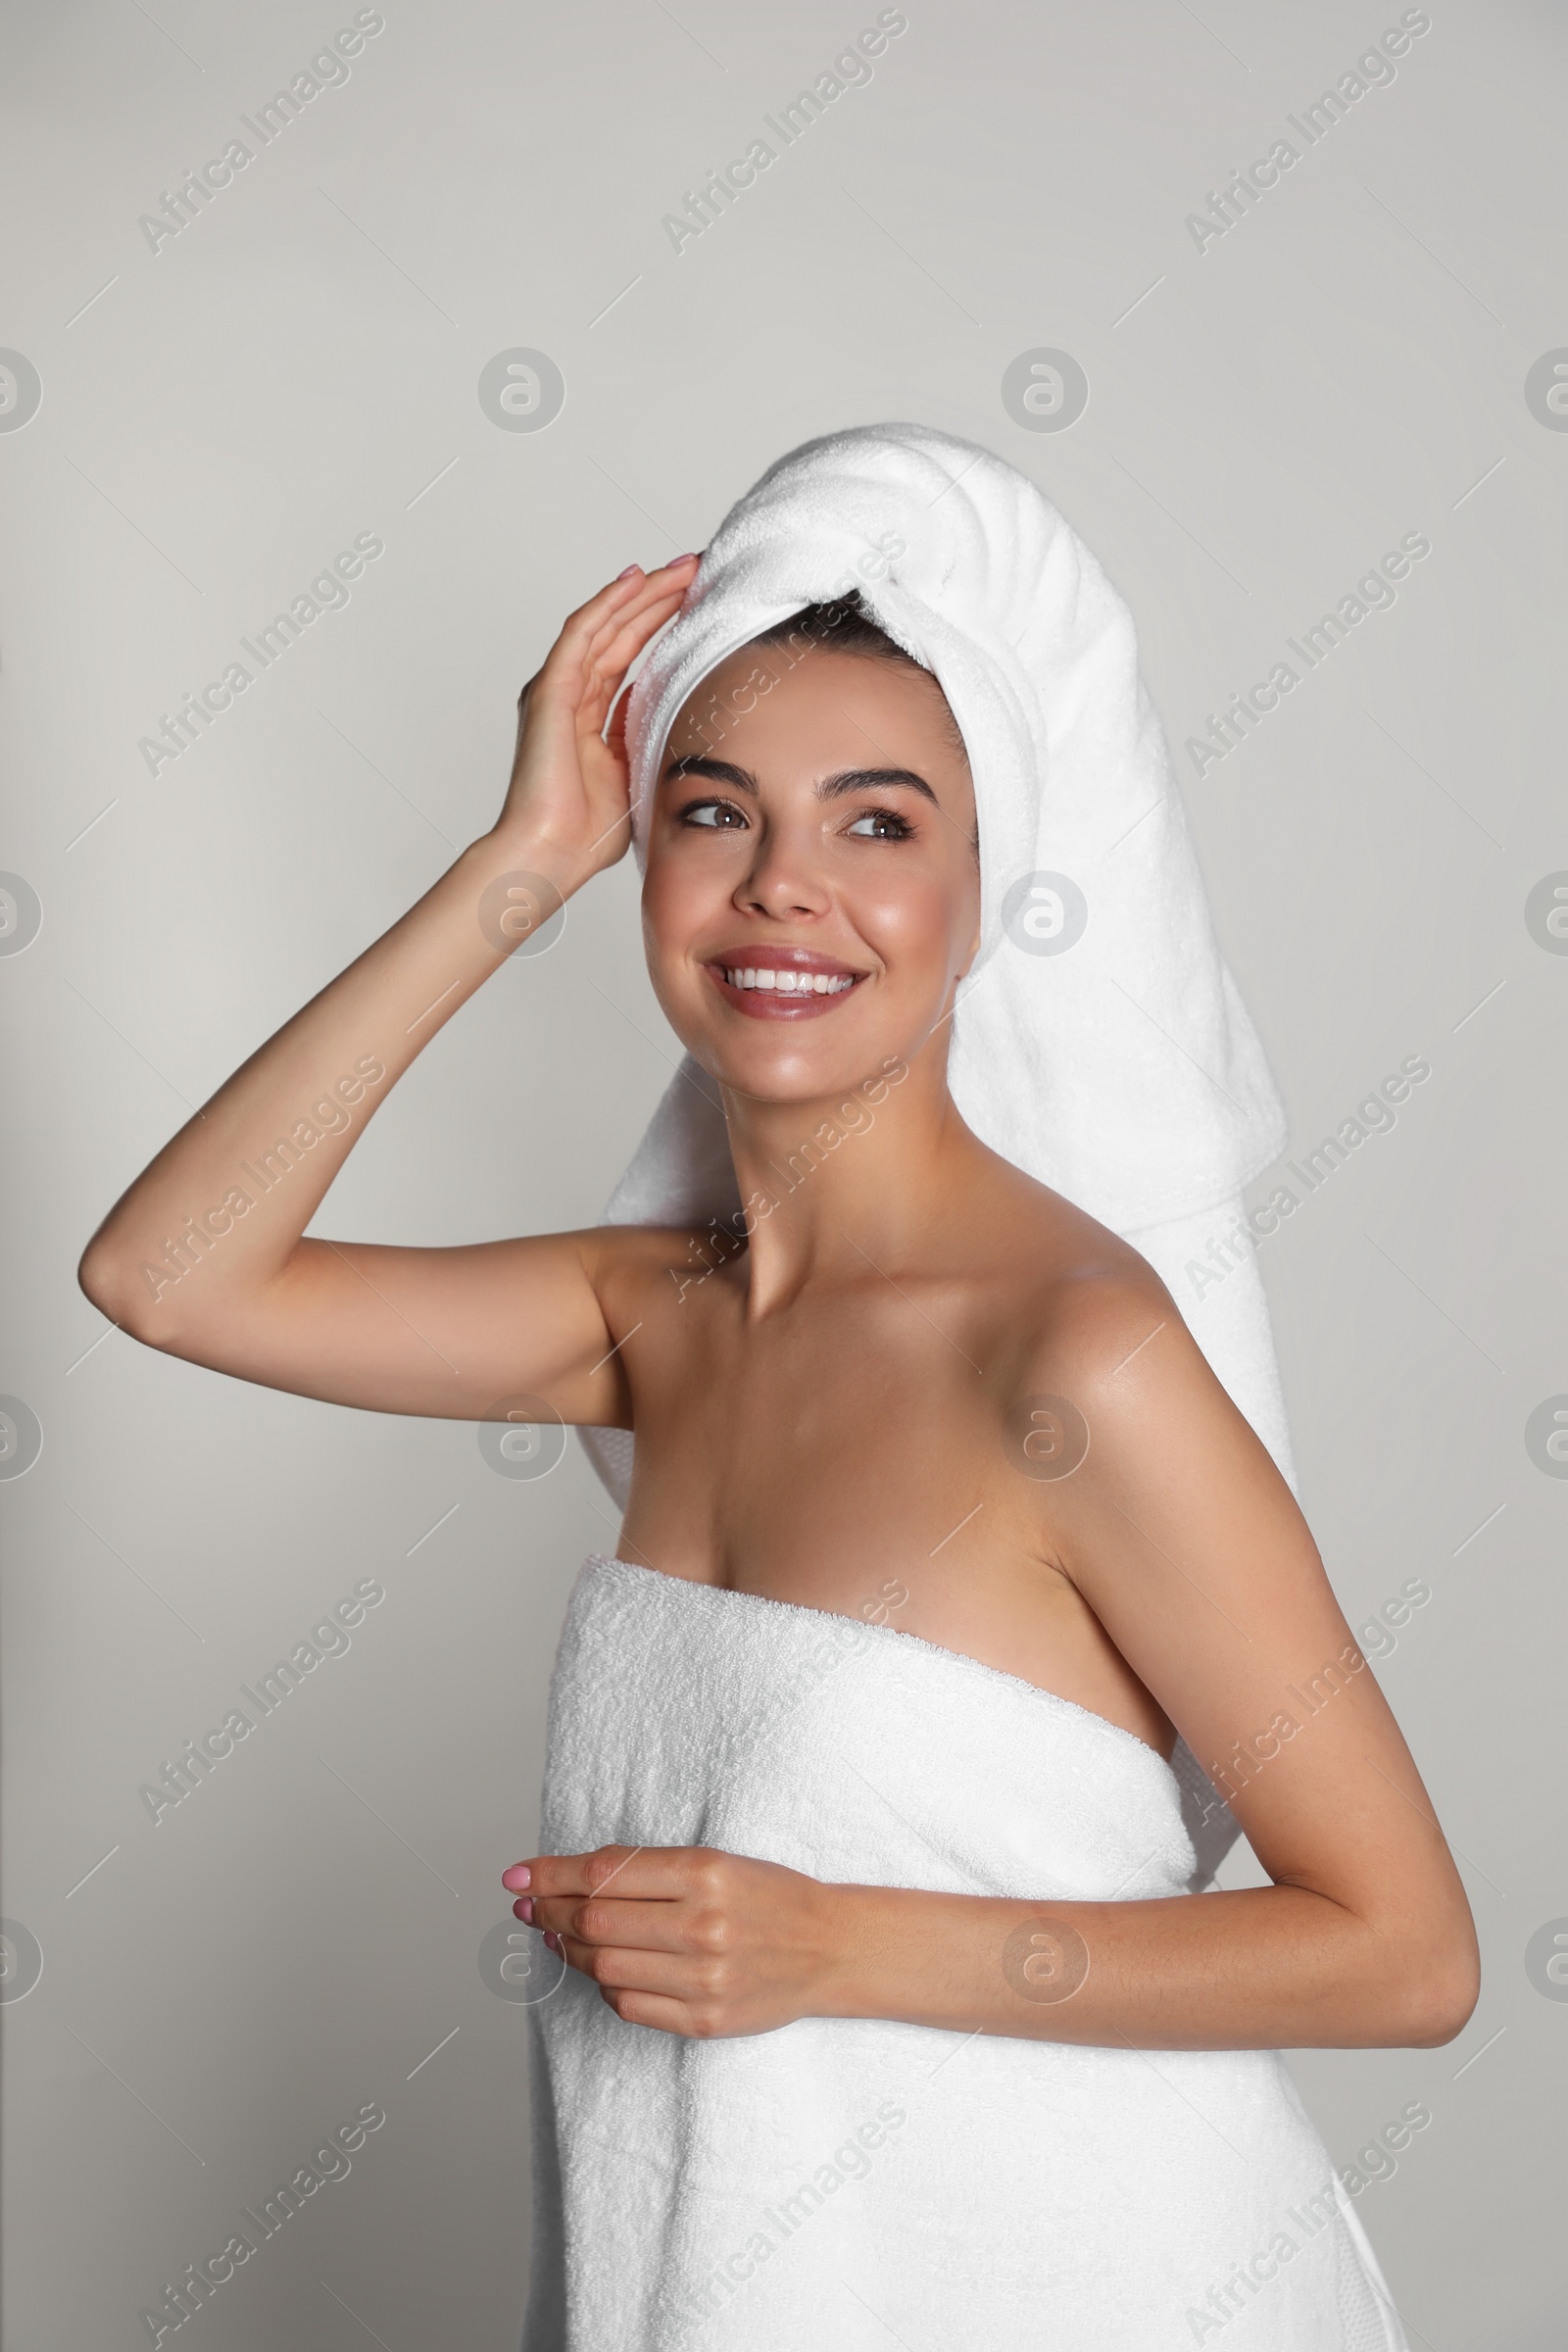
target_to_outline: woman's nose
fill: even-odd
[[[780,918],[795,914],[820,914],[828,911],[832,897],[822,868],[820,840],[813,829],[769,825],[760,831],[755,858],[735,894],[735,905]]]

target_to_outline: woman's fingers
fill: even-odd
[[[613,695],[629,664],[657,631],[680,609],[690,580],[679,572],[662,591],[628,609],[607,612],[584,653],[582,670],[585,684],[596,697]]]
[[[691,1912],[679,1899],[658,1898],[612,1900],[600,1895],[573,1895],[547,1898],[532,1895],[533,1914],[531,1924],[543,1931],[568,1936],[585,1944],[627,1947],[652,1952],[673,1952],[701,1948]]]
[[[595,658],[612,635],[653,625],[648,618],[653,609],[679,603],[695,574],[696,558],[681,558],[649,573],[640,573],[631,579],[612,583],[568,619],[562,638],[575,631],[573,642],[587,645],[589,659]]]
[[[573,710],[599,728],[629,664],[657,631],[678,611],[693,573],[695,559],[688,558],[632,580],[613,582],[569,617],[530,688],[559,710]]]
[[[697,1890],[700,1881],[724,1859],[708,1848],[606,1846],[588,1852],[533,1857],[505,1874],[504,1884],[517,1883],[511,1889],[540,1897],[599,1895],[612,1890],[615,1899],[676,1896]],[[529,1874],[525,1886],[519,1876],[524,1869]]]
[[[693,576],[697,557],[688,555],[646,574],[640,571],[610,583],[569,615],[541,666],[519,695],[519,715],[525,720],[529,701],[552,689],[564,689],[574,701],[600,677],[619,676],[651,635],[678,609]]]
[[[665,1954],[639,1949],[592,1945],[570,1936],[560,1938],[568,1964],[606,1988],[654,1992],[679,2001],[710,1998],[701,1964],[688,1955]]]
[[[655,605],[672,598],[678,602],[694,573],[697,557],[685,556],[646,573],[640,570],[612,582],[567,616],[554,651],[569,650],[570,654],[580,658],[608,626],[632,622]]]
[[[536,1857],[504,1873],[517,1910],[574,1969],[589,1979],[623,2020],[697,2038],[766,2032],[810,2013],[824,1982],[824,1963],[843,1932],[823,1917],[829,1889],[786,1867],[704,1847],[655,1848],[609,1846],[587,1853]]]
[[[690,2008],[680,2000],[640,1990],[627,1992],[612,1988],[601,1988],[602,1996],[622,2021],[651,2028],[688,2038],[703,2037]]]
[[[632,661],[680,607],[700,559],[687,555],[647,574],[633,566],[569,614],[544,662],[518,697],[518,724],[513,767],[497,831],[522,831],[572,868],[572,888],[624,854],[629,832],[628,780],[623,733],[605,740],[605,724]]]
[[[636,622],[608,642],[583,670],[574,693],[569,672],[563,677],[563,700],[574,705],[579,725],[597,734],[602,729],[612,701],[624,682],[628,666],[655,634],[680,608],[680,598],[676,596],[662,601]]]
[[[679,610],[684,598],[684,587],[679,581],[647,605],[627,613],[611,613],[591,645],[585,663],[585,675],[598,681],[616,681],[642,647]]]
[[[617,692],[604,735],[607,748],[623,767],[627,762],[626,729],[629,705],[629,695]]]
[[[645,1848],[614,1846],[580,1854],[536,1857],[502,1874],[516,1897],[514,1911],[545,1936],[572,1967],[608,1989],[662,1996],[667,2015],[637,2015],[637,2021],[683,2033],[698,2031],[688,2017],[675,2015],[681,2001],[711,1999],[713,1971],[724,1962],[713,1929],[722,1916],[720,1896],[728,1858],[706,1848]]]
[[[556,1939],[566,1963],[597,1984],[602,1998],[622,2021],[690,2038],[708,2038],[716,2034],[743,2030],[742,2021],[715,2002],[711,1988],[691,1958],[677,1958],[637,1950],[624,1950],[586,1945],[569,1936]]]
[[[608,613],[617,610],[628,609],[635,603],[646,598],[650,581],[659,575],[644,571],[641,566],[631,566],[615,579],[606,584],[567,614],[561,632],[562,638],[578,637],[592,633]]]

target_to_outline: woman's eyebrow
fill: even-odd
[[[937,796],[928,783],[915,772],[900,767],[871,767],[841,771],[822,780],[817,787],[818,798],[830,799],[876,787],[901,786],[915,790],[937,805]]]
[[[835,772],[817,783],[817,797],[827,800],[880,787],[903,787],[919,792],[937,806],[937,796],[929,784],[915,772],[902,767],[865,767]],[[723,783],[757,797],[760,789],[756,777],[738,765],[702,755],[684,755],[671,760],[664,771],[665,781],[693,777]]]
[[[757,780],[750,772],[729,762],[698,755],[684,755],[676,758],[669,762],[664,771],[665,781],[691,776],[721,782],[756,796],[759,791]]]

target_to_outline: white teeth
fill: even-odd
[[[731,986],[743,990],[760,989],[784,994],[816,994],[823,995],[843,993],[854,985],[854,976],[801,971],[791,968],[743,967],[725,969],[724,976]]]

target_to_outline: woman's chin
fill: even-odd
[[[759,992],[745,992],[708,977],[698,996],[685,987],[655,990],[666,1018],[693,1058],[720,1085],[749,1100],[764,1102],[815,1102],[853,1090],[896,1064],[906,1064],[924,1035],[942,1016],[939,1004],[923,1026],[918,1016],[890,1020],[891,1004],[881,985],[858,982],[851,990],[781,999],[766,1008],[758,1004]]]
[[[871,1035],[862,1024],[842,1031],[831,1021],[784,1022],[738,1020],[688,1026],[682,1037],[688,1052],[719,1085],[748,1100],[764,1102],[815,1102],[859,1086],[891,1060],[902,1058],[897,1044]]]

